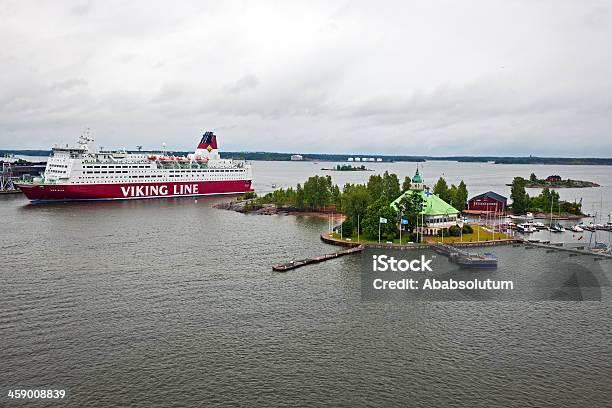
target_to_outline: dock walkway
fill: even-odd
[[[578,255],[584,255],[593,256],[599,258],[612,259],[612,254],[603,252],[594,252],[589,250],[576,248],[567,247],[560,243],[545,243],[530,241],[525,242],[526,248],[533,247],[544,248],[548,250],[547,252],[560,251]]]
[[[341,250],[337,252],[316,257],[309,258],[298,260],[291,261],[287,263],[274,265],[272,269],[277,272],[284,272],[304,266],[317,263],[323,262],[329,260],[338,258],[347,255],[361,252],[366,248],[362,245],[357,245]]]

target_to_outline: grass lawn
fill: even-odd
[[[494,234],[477,225],[471,225],[474,231],[472,234],[463,234],[463,237],[452,237],[444,236],[444,243],[461,242],[472,242],[480,240],[481,241],[489,241],[493,240],[494,235],[495,240],[511,238],[506,234],[497,232]],[[436,237],[427,237],[426,239],[437,242],[442,242],[442,237],[434,236]],[[477,231],[480,230],[480,233]]]
[[[360,234],[359,239],[359,243],[378,243],[378,239],[370,240],[371,239],[366,239],[365,236]],[[348,237],[351,241],[357,243],[358,239],[357,234],[352,235],[354,236]],[[410,241],[407,240],[407,236],[403,235],[402,236],[402,244],[406,244]],[[334,233],[332,235],[333,238],[340,239],[340,234]],[[400,244],[400,242],[399,238],[398,238],[391,241],[395,244]],[[387,240],[381,237],[381,243],[387,243]],[[343,240],[347,240],[347,236],[343,236]]]
[[[492,241],[494,236],[495,240],[512,238],[509,235],[497,232],[494,234],[477,225],[472,225],[474,232],[471,234],[463,234],[463,237],[452,237],[444,236],[444,243],[463,242],[488,241]],[[443,237],[433,236],[426,236],[424,240],[428,241],[441,242]],[[362,235],[360,235],[359,240],[360,243],[378,243],[377,239],[373,240],[367,239]],[[353,243],[358,241],[356,233],[350,237],[342,236],[345,241],[348,237]],[[402,236],[402,244],[408,243],[407,236]],[[340,239],[340,234],[335,233],[331,235],[336,239]],[[395,244],[400,244],[400,240],[398,238],[392,241]],[[385,243],[388,241],[381,238],[381,243]],[[479,229],[481,233],[477,233]]]

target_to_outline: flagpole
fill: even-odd
[[[358,226],[357,231],[358,239],[358,243],[360,242],[359,229],[360,228],[359,221],[359,213],[358,215]]]
[[[380,245],[381,233],[381,221],[379,216],[379,227],[378,242]]]
[[[418,221],[419,215],[417,212],[416,223],[415,227],[416,229],[416,242],[419,243],[419,238],[418,240],[419,235],[418,226]]]
[[[400,246],[402,242],[402,236],[401,238],[402,230],[402,217],[400,216],[399,230],[399,234]]]

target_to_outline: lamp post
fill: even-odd
[[[442,243],[444,243],[444,222],[446,222],[448,214],[448,209],[446,209],[444,214],[442,230]]]

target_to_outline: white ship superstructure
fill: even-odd
[[[33,183],[19,186],[31,200],[72,200],[138,198],[173,196],[244,193],[251,190],[252,174],[250,165],[245,162],[220,158],[216,136],[211,132],[205,132],[195,152],[186,156],[176,156],[163,152],[119,151],[108,151],[92,149],[88,146],[92,140],[86,135],[82,135],[77,146],[54,146],[43,176],[34,179]]]

